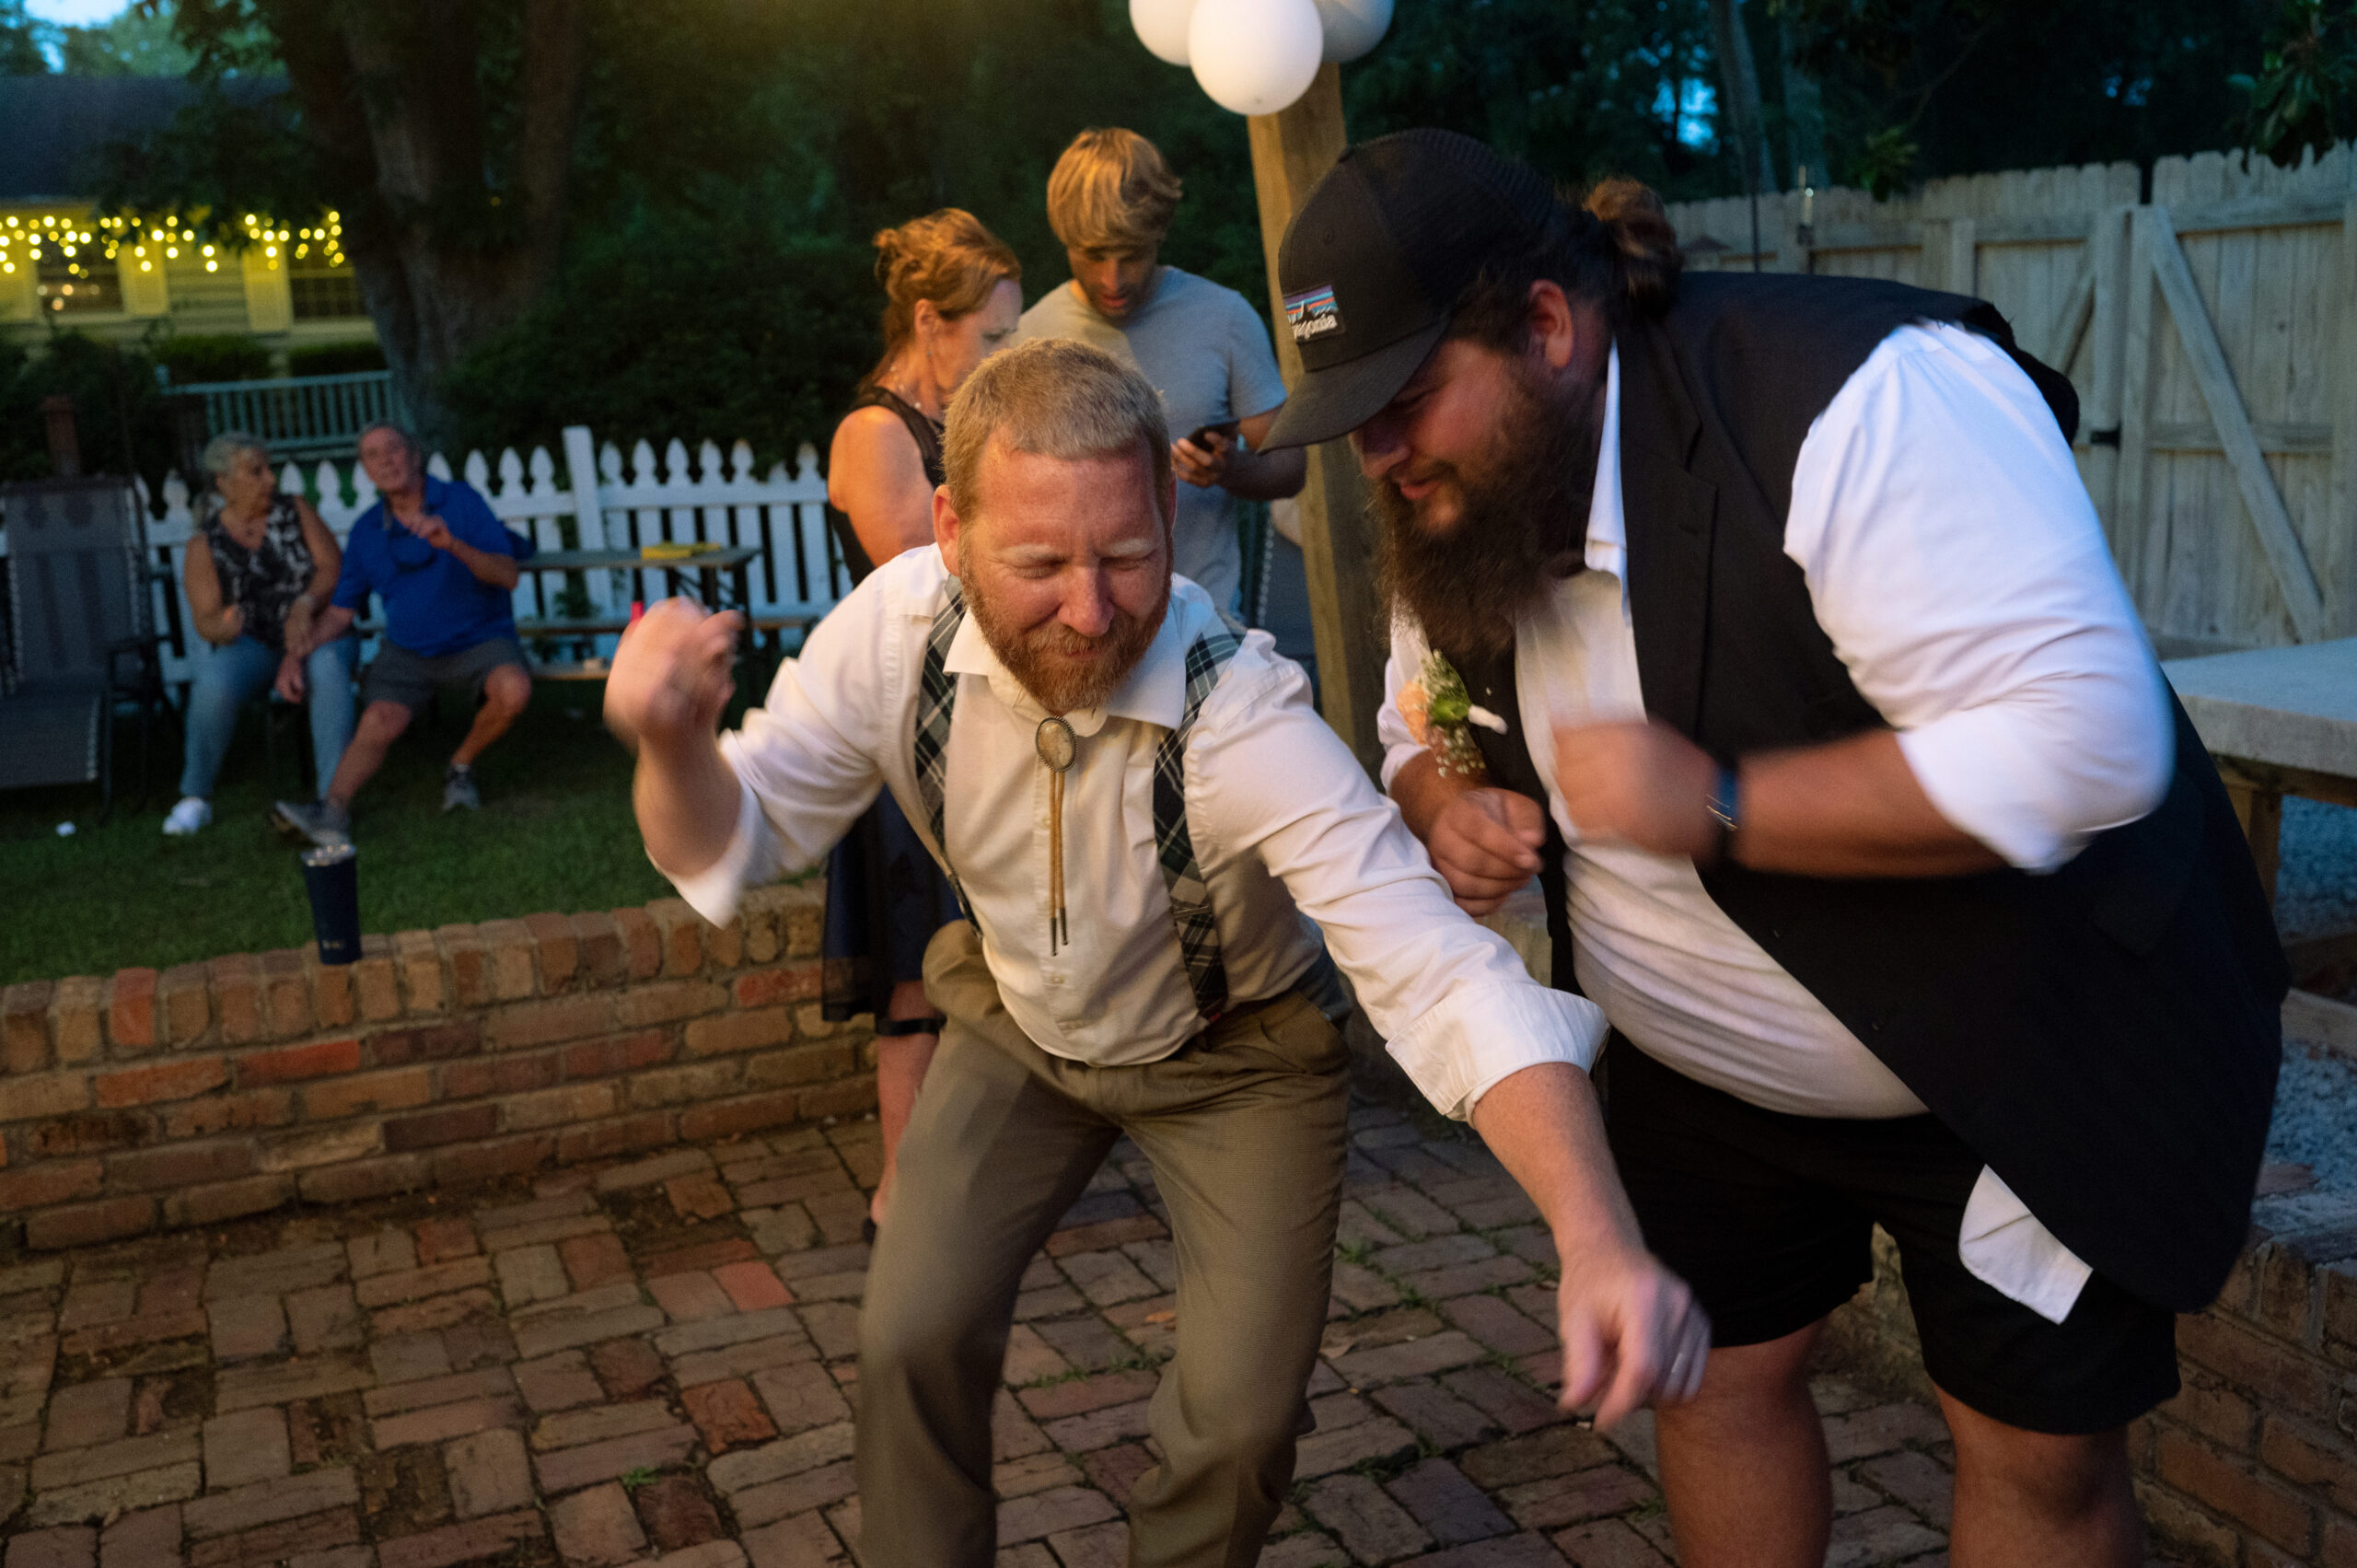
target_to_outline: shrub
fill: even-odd
[[[373,340],[354,340],[292,347],[287,352],[289,374],[296,377],[354,374],[386,370],[388,363],[380,344]]]
[[[270,349],[256,339],[243,334],[171,334],[156,339],[150,350],[155,360],[166,367],[174,385],[266,378],[273,373]]]

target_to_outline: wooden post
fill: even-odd
[[[1375,586],[1375,534],[1365,512],[1364,482],[1347,441],[1337,440],[1308,448],[1308,481],[1298,501],[1323,714],[1372,772],[1380,761],[1375,718],[1383,699],[1382,675],[1388,642]],[[1248,128],[1280,366],[1289,386],[1298,385],[1303,367],[1287,327],[1277,259],[1284,230],[1318,180],[1335,163],[1347,144],[1337,65],[1326,63],[1302,99],[1278,114],[1249,117]]]
[[[76,403],[70,395],[60,393],[43,398],[39,406],[45,421],[47,442],[53,469],[58,478],[74,478],[81,475],[82,469],[75,419]]]
[[[2357,365],[2351,356],[2357,352],[2357,196],[2345,202],[2340,237],[2340,251],[2327,324],[2329,347],[2326,358],[2332,425],[2332,454],[2329,470],[2328,549],[2325,587],[2333,635],[2357,634]]]

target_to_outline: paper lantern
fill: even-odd
[[[1188,41],[1190,18],[1196,7],[1196,0],[1130,0],[1130,15],[1134,31],[1152,54],[1170,64],[1185,66],[1190,63]]]
[[[1314,0],[1197,0],[1189,28],[1189,56],[1198,82],[1213,100],[1233,112],[1248,115],[1272,114],[1293,104],[1307,89],[1320,64],[1324,32]]]
[[[1313,0],[1322,23],[1324,61],[1338,64],[1353,62],[1369,52],[1384,37],[1393,15],[1393,0]]]

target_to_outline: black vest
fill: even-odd
[[[2056,874],[2005,870],[1950,878],[1831,879],[1716,867],[1701,876],[1711,898],[1980,1156],[2058,1237],[2098,1272],[2156,1306],[2196,1311],[2214,1297],[2243,1244],[2281,1057],[2280,1006],[2289,977],[2250,856],[2215,770],[2179,706],[2173,784],[2152,815],[2103,834]],[[2070,383],[2016,348],[2005,320],[1987,303],[1875,280],[1713,273],[1687,278],[1670,312],[1620,333],[1621,452],[1630,598],[1644,708],[1724,761],[1760,749],[1831,741],[1885,723],[1850,679],[1813,612],[1801,570],[1782,551],[1793,470],[1810,424],[1882,339],[1910,320],[1953,321],[1985,334],[2030,372],[2068,435],[2077,423]],[[1545,799],[1522,737],[1510,660],[1459,666],[1478,698],[1515,727],[1507,738],[1475,730],[1497,783]],[[1561,863],[1550,822],[1547,885],[1558,985],[1573,988]]]

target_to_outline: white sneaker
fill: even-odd
[[[203,797],[191,796],[182,798],[168,816],[163,824],[163,833],[171,836],[191,836],[211,822],[213,814],[208,801]]]

